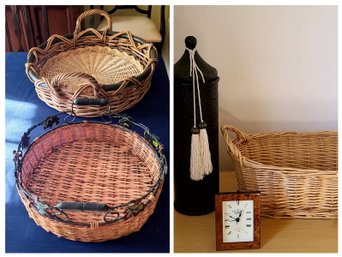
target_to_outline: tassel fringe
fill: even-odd
[[[202,172],[201,165],[201,153],[200,138],[199,133],[192,133],[191,142],[191,146],[190,165],[190,173],[191,179],[197,181],[202,180],[204,176]]]
[[[213,168],[211,160],[211,155],[209,147],[208,137],[207,132],[205,128],[201,129],[200,130],[199,137],[201,148],[201,170],[203,174],[208,175],[212,173]]]

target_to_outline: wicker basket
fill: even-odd
[[[333,219],[337,218],[338,198],[338,181],[337,177],[338,161],[337,132],[285,132],[267,133],[247,134],[231,126],[225,125],[220,129],[228,146],[228,152],[233,158],[235,166],[239,190],[244,191],[260,190],[262,197],[262,215],[275,218],[292,218]],[[236,137],[233,141],[229,136],[229,131],[236,133]]]
[[[50,106],[62,112],[71,112],[71,105],[74,104],[73,111],[77,116],[92,117],[99,117],[105,112],[111,111],[117,113],[127,109],[139,102],[149,89],[158,57],[157,51],[151,43],[146,43],[143,39],[133,36],[128,32],[111,32],[111,17],[104,11],[95,9],[84,12],[78,17],[74,33],[65,36],[53,35],[41,46],[30,49],[26,66],[26,72],[30,80],[34,83],[36,91],[40,99]],[[81,22],[86,16],[100,14],[105,17],[108,25],[104,33],[91,28],[81,31]]]
[[[29,145],[29,139],[31,132],[38,127],[49,127],[58,123],[58,116],[53,116],[29,129],[23,136],[18,148],[14,153],[16,183],[19,194],[31,218],[41,227],[57,235],[71,240],[87,242],[99,242],[118,238],[139,230],[153,212],[161,192],[165,173],[167,168],[165,156],[161,152],[161,146],[154,135],[144,126],[136,123],[125,117],[121,117],[119,125],[103,124],[93,122],[69,124],[60,126],[51,130],[38,138]],[[145,138],[128,128],[133,126],[144,132]]]

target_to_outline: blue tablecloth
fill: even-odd
[[[169,252],[169,175],[166,175],[164,186],[155,210],[141,230],[125,237],[102,243],[88,243],[76,242],[61,238],[38,227],[33,220],[29,218],[28,214],[19,197],[15,186],[14,169],[12,158],[12,151],[16,149],[23,133],[33,125],[58,112],[48,106],[37,97],[34,86],[26,77],[24,65],[26,61],[27,53],[6,53],[6,60],[6,147],[5,151],[6,175],[6,252],[46,253],[99,252]],[[165,154],[169,161],[169,82],[164,63],[160,58],[152,80],[151,88],[139,103],[124,113],[132,117],[136,121],[144,124],[159,137],[165,148]]]

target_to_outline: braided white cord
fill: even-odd
[[[186,50],[188,50],[190,59],[190,75],[193,79],[193,98],[194,118],[194,127],[198,126],[197,125],[196,118],[196,87],[197,89],[197,94],[199,110],[200,121],[203,122],[202,111],[201,103],[201,99],[199,85],[199,78],[198,73],[200,74],[202,79],[203,83],[205,83],[204,75],[197,65],[195,59],[195,55],[196,51],[194,48],[193,50],[186,47]]]

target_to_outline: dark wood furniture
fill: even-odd
[[[62,35],[73,32],[77,18],[83,10],[83,6],[6,6],[6,21],[5,25],[6,39],[6,52],[27,52],[31,48],[39,45],[46,41],[51,34],[58,34]]]

